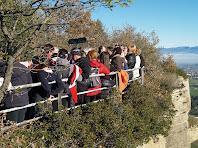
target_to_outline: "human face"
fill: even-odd
[[[106,51],[106,48],[104,46],[101,50],[101,53]]]
[[[72,58],[75,62],[77,60],[76,57],[76,55],[72,55]]]
[[[75,61],[81,57],[82,56],[76,55],[72,55],[72,59]]]
[[[127,54],[127,50],[128,52],[127,46],[126,48],[125,46],[123,51],[126,56]]]
[[[107,48],[107,52],[110,54],[108,55],[112,55],[112,51],[108,49]]]

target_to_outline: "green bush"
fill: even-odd
[[[175,61],[174,63],[173,56],[172,55],[168,55],[169,57],[163,61],[162,66],[163,64],[164,70],[164,71],[168,72],[172,74],[176,74],[177,76],[181,76],[185,79],[189,78],[188,77],[186,73],[181,69],[177,67]]]
[[[189,127],[198,126],[198,119],[191,115],[187,116],[190,117],[188,119]]]
[[[61,147],[100,147],[98,146],[107,147],[135,147],[149,141],[151,137],[155,137],[160,134],[166,136],[168,135],[168,131],[170,128],[171,122],[174,112],[170,96],[158,97],[160,92],[154,91],[154,88],[146,87],[134,82],[123,97],[123,102],[121,103],[117,102],[113,99],[101,101],[96,104],[95,103],[91,103],[86,106],[83,106],[76,109],[69,115],[67,110],[57,113],[53,113],[50,109],[43,119],[32,124],[28,128],[13,130],[12,132],[1,135],[1,147],[13,146],[14,147],[48,147],[52,146]],[[114,94],[110,95],[114,97]]]

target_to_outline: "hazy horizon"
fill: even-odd
[[[177,65],[191,65],[198,64],[198,54],[196,53],[186,53],[183,52],[179,53],[171,53],[173,56],[173,58]],[[164,57],[168,57],[167,56],[168,53],[164,53],[164,55],[163,53]]]

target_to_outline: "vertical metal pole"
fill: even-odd
[[[118,71],[116,74],[116,87],[118,95],[119,97],[119,102],[117,99],[118,99],[117,97],[116,100],[117,100],[115,103],[118,104],[121,102],[122,102],[122,94],[120,94],[119,89],[119,82]]]
[[[144,85],[144,67],[142,67],[141,70],[142,81],[142,85]]]
[[[63,89],[58,95],[58,109],[59,111],[62,105],[62,97],[61,99],[63,91]]]
[[[116,88],[119,93],[119,82],[118,73],[116,73],[116,80],[115,78],[116,84]]]

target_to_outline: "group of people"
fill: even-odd
[[[74,48],[69,52],[65,49],[59,49],[50,44],[47,44],[41,49],[44,54],[33,57],[31,61],[24,61],[19,58],[14,62],[13,69],[13,73],[11,79],[11,85],[16,86],[34,83],[41,82],[41,86],[38,86],[30,88],[25,88],[18,90],[7,91],[1,103],[1,110],[16,107],[26,106],[27,104],[42,101],[48,99],[49,101],[53,98],[58,96],[61,91],[63,95],[68,95],[69,97],[62,99],[62,105],[68,108],[73,107],[76,105],[85,104],[104,97],[108,95],[108,90],[101,91],[99,88],[104,87],[112,87],[115,83],[115,77],[108,75],[112,72],[120,72],[124,70],[142,67],[144,63],[143,57],[141,55],[141,50],[133,44],[128,47],[116,44],[115,47],[108,47],[100,46],[97,51],[91,48],[86,48],[82,50],[78,48]],[[41,110],[38,106],[26,108],[7,113],[7,120],[19,122],[38,116]],[[132,72],[128,72],[129,79],[134,79],[140,76],[140,71],[138,69]],[[7,64],[2,62],[0,69],[0,77],[5,78]],[[58,101],[52,101],[53,110],[58,110]],[[105,76],[90,78],[91,74],[105,74]],[[82,94],[77,96],[77,92],[82,92],[85,91],[89,91],[88,93]],[[69,78],[66,82],[61,80],[65,78]],[[52,85],[48,82],[52,82],[55,81]]]

